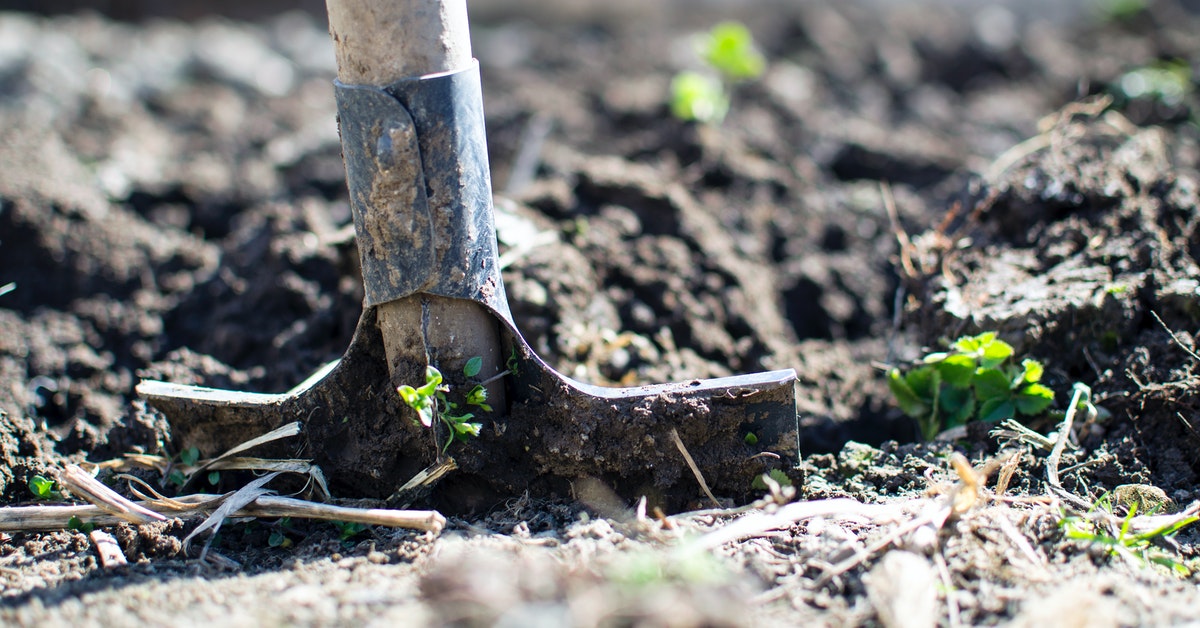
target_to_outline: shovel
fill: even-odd
[[[304,431],[300,454],[322,466],[334,491],[373,497],[397,496],[397,489],[426,469],[458,467],[438,485],[434,498],[440,507],[460,511],[485,508],[512,496],[587,498],[594,488],[626,503],[643,495],[669,510],[688,506],[704,491],[739,500],[751,498],[754,478],[775,468],[791,474],[799,452],[793,370],[629,388],[602,388],[573,380],[551,369],[521,336],[510,313],[498,265],[478,63],[471,56],[465,0],[326,0],[339,73],[335,86],[343,153],[366,294],[363,313],[346,354],[285,394],[248,393],[142,380],[136,391],[168,418],[176,444],[215,454],[288,422],[301,421]],[[419,389],[430,381],[433,366],[445,379],[432,422],[400,399],[398,385]],[[477,437],[454,431],[455,422],[438,420],[438,414],[461,418],[469,409]]]

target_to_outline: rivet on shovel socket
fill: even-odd
[[[697,484],[669,434],[675,428],[715,493],[747,498],[753,478],[773,466],[788,468],[797,455],[794,373],[791,369],[733,377],[618,389],[582,384],[556,372],[534,354],[512,320],[498,266],[478,66],[473,60],[453,71],[402,79],[385,86],[336,84],[339,120],[366,295],[364,311],[346,355],[286,394],[255,394],[143,380],[136,390],[169,418],[174,439],[213,453],[291,420],[305,423],[306,455],[322,466],[334,489],[357,495],[386,496],[435,459],[437,452],[397,398],[394,379],[420,385],[426,359],[437,367],[463,356],[452,332],[440,339],[429,329],[463,322],[440,320],[436,303],[477,303],[483,325],[496,327],[493,355],[505,357],[515,374],[506,377],[495,407],[480,436],[451,450],[461,467],[455,483],[463,504],[526,491],[542,496],[566,495],[580,479],[598,480],[626,500],[649,493],[671,508],[697,495]],[[406,1],[406,15],[463,15],[434,25],[460,41],[466,38],[465,8],[459,2]],[[414,307],[412,328],[380,330],[379,312],[400,303]],[[368,14],[381,8],[370,0],[329,0],[335,43],[348,26],[344,15],[335,17],[335,5],[354,5]],[[419,29],[427,40],[430,26],[417,18],[390,27]],[[361,20],[353,28],[376,28],[381,20]],[[409,5],[434,5],[431,13]]]

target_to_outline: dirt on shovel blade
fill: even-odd
[[[471,445],[455,444],[465,466],[411,506],[455,507],[442,534],[297,519],[226,520],[200,560],[207,534],[183,548],[198,519],[105,527],[128,564],[109,567],[113,543],[74,520],[53,531],[0,531],[0,624],[23,625],[233,624],[576,625],[1157,625],[1193,622],[1200,603],[1197,529],[1185,519],[1200,496],[1200,95],[1200,11],[1194,2],[950,3],[594,3],[472,2],[472,43],[481,67],[504,279],[515,322],[535,351],[559,371],[592,384],[624,386],[796,368],[800,458],[769,462],[783,473],[749,487],[712,484],[719,509],[696,482],[664,502],[647,470],[644,487],[618,485],[616,475],[517,487],[538,470],[513,439],[503,460],[480,460]],[[0,501],[5,509],[63,500],[35,477],[54,478],[65,465],[145,453],[180,466],[221,451],[183,451],[169,423],[132,392],[140,377],[256,392],[285,392],[346,350],[361,313],[362,293],[334,109],[332,49],[321,13],[237,13],[232,20],[181,2],[174,17],[147,3],[106,3],[110,17],[61,1],[54,14],[0,13]],[[1056,393],[1049,413],[998,439],[980,422],[928,444],[888,391],[886,368],[912,366],[947,341],[987,330],[1046,367],[1040,381]],[[706,70],[694,51],[696,36],[731,18],[747,25],[767,62],[762,76],[728,86],[729,112],[719,124],[674,118],[667,101],[677,72]],[[255,476],[223,470],[196,476],[187,491],[233,492]],[[1099,412],[1077,411],[1070,440],[1058,437],[1075,382],[1088,386]],[[428,464],[435,443],[415,427],[411,440],[429,459],[391,461],[398,477]],[[340,505],[380,506],[347,481],[331,486]],[[683,472],[681,452],[668,440],[646,455]],[[158,491],[175,494],[165,468],[135,472]],[[345,416],[362,431],[388,416]],[[508,490],[479,490],[472,477],[507,483]],[[653,504],[666,503],[697,514],[655,513]],[[700,452],[704,429],[680,434]],[[381,451],[361,471],[377,480]],[[646,494],[648,508],[613,490]],[[128,483],[99,477],[130,497]]]

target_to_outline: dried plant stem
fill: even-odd
[[[671,434],[674,443],[682,455],[685,461],[693,473],[704,493],[716,507],[720,508],[722,505],[715,497],[708,486],[706,480],[682,441],[676,429],[672,427]]]
[[[439,532],[445,527],[446,518],[436,511],[423,511],[349,508],[278,496],[261,496],[232,515],[244,517],[285,517],[330,520]],[[121,523],[126,519],[108,513],[98,507],[90,505],[72,505],[68,506],[27,506],[0,508],[0,532],[61,530],[67,527],[67,523],[73,516],[97,526],[109,526]],[[197,494],[176,498],[176,501],[192,506],[193,510],[177,511],[171,508],[161,508],[165,516],[192,519],[207,517],[223,500],[223,495]],[[157,512],[159,505],[151,501],[133,502],[143,508]]]

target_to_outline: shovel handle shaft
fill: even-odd
[[[472,58],[466,4],[465,0],[326,0],[331,38],[334,42],[338,69],[338,79],[345,84],[385,86],[405,78],[458,70],[468,65]]]

